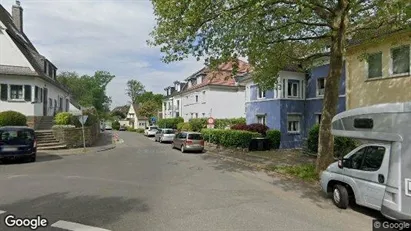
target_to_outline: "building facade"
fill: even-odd
[[[410,55],[411,43],[411,33],[408,29],[394,33],[388,34],[372,41],[359,42],[350,46],[347,50],[346,58],[347,62],[346,70],[347,74],[347,109],[351,109],[355,108],[384,103],[405,102],[411,101],[411,93],[410,89],[411,83],[411,73],[410,69],[411,61]]]
[[[173,86],[165,87],[166,96],[163,102],[163,118],[169,118],[182,117],[186,122],[193,118],[206,118],[210,117],[223,119],[224,118],[234,118],[245,117],[245,87],[237,83],[232,73],[232,63],[227,63],[219,66],[217,70],[211,70],[207,68],[203,68],[190,76],[183,81],[176,81]],[[249,66],[246,62],[239,61],[239,73],[247,73],[249,70]]]
[[[28,122],[35,127],[34,121],[38,121],[43,116],[54,116],[57,112],[70,111],[70,95],[68,89],[59,83],[56,78],[57,68],[53,63],[39,53],[26,35],[23,30],[23,10],[18,0],[12,10],[12,16],[0,4],[0,42],[1,46],[0,53],[0,111],[13,110],[25,114],[28,118]]]
[[[278,82],[273,89],[264,91],[256,84],[252,80],[252,75],[239,77],[241,84],[245,85],[246,117],[247,124],[256,123],[264,124],[271,129],[276,129],[282,131],[280,148],[297,148],[301,147],[303,141],[307,136],[309,129],[321,121],[322,104],[325,85],[325,79],[328,73],[329,65],[321,65],[311,69],[310,73],[303,73],[291,69],[279,72]],[[345,96],[344,73],[340,85],[340,93],[338,107],[338,112],[345,111]]]

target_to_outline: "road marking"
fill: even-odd
[[[101,228],[84,225],[78,223],[63,221],[61,220],[51,225],[51,227],[54,227],[72,231],[109,231],[111,230]]]
[[[20,177],[25,177],[29,175],[10,175],[12,176],[8,176],[8,179]]]
[[[6,211],[0,210],[0,214],[6,213]]]

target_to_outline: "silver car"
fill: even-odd
[[[155,142],[161,142],[159,143],[168,142],[172,142],[175,136],[175,131],[172,129],[159,129],[155,135]]]
[[[193,151],[202,152],[204,151],[204,140],[202,134],[197,132],[183,132],[176,134],[173,140],[172,144],[172,148],[177,148],[181,150],[181,152]]]

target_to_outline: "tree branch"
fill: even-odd
[[[279,43],[291,41],[302,41],[313,40],[317,40],[322,39],[329,38],[332,36],[325,34],[327,35],[315,36],[300,37],[294,38],[288,38],[275,40],[268,42],[268,44]]]

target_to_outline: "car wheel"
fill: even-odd
[[[184,145],[182,145],[181,148],[181,152],[184,153],[186,152]]]
[[[336,184],[333,189],[333,201],[334,203],[338,208],[345,209],[348,207],[349,203],[349,197],[348,192],[345,186],[338,184]]]
[[[163,141],[161,137],[159,140],[160,143],[163,143]]]
[[[30,156],[26,159],[26,162],[35,162],[36,160],[36,154],[34,154]]]

